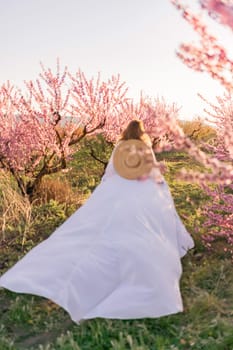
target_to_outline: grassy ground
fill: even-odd
[[[178,170],[185,165],[191,168],[199,168],[198,164],[194,163],[185,155],[181,153],[175,153],[159,156],[165,159],[168,169],[166,177],[171,189],[179,213],[188,229],[192,232],[196,242],[196,248],[183,259],[183,274],[181,282],[181,288],[185,309],[183,313],[155,319],[130,320],[126,321],[97,319],[83,322],[79,325],[72,322],[66,312],[48,300],[36,296],[16,294],[5,290],[0,290],[0,350],[127,350],[233,350],[233,268],[232,261],[220,252],[207,252],[200,242],[200,235],[205,231],[202,227],[203,219],[200,209],[207,199],[198,186],[180,182],[177,177]],[[22,226],[26,224],[20,222],[6,228],[5,240],[0,243],[0,268],[3,272],[36,244],[45,238],[81,204],[72,201],[68,204],[52,200],[48,203],[43,203],[34,207],[31,214],[32,218],[23,246],[22,242]],[[73,181],[72,186],[75,192],[84,198],[89,195],[98,182],[103,168],[94,162],[84,161],[85,156],[81,154],[73,162],[73,169],[70,174],[66,176],[69,182]],[[197,232],[196,228],[201,226],[201,230]]]

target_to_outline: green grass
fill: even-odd
[[[129,320],[113,320],[97,319],[85,321],[78,325],[72,322],[69,316],[65,311],[46,299],[34,296],[13,293],[6,290],[0,290],[0,350],[193,350],[233,350],[233,268],[232,261],[219,252],[219,254],[205,250],[199,237],[203,232],[202,224],[203,220],[200,208],[208,198],[197,185],[180,182],[177,177],[178,170],[185,165],[190,168],[200,167],[186,155],[182,153],[171,153],[161,155],[166,161],[168,168],[166,177],[172,191],[177,209],[187,227],[195,238],[196,246],[183,260],[183,274],[181,282],[181,288],[184,304],[184,313],[153,319]],[[50,203],[41,205],[34,208],[32,230],[26,241],[24,246],[21,245],[20,232],[15,228],[9,228],[9,241],[0,244],[0,266],[1,272],[7,269],[36,244],[48,236],[76,208],[51,201]],[[84,160],[87,155],[84,151],[73,160],[73,172],[76,176],[67,175],[73,182],[71,186],[81,191],[89,193],[98,183],[102,170],[102,165],[90,161],[86,162],[86,169]],[[92,182],[84,181],[86,174],[96,180]],[[18,233],[19,237],[13,235],[13,229]],[[77,165],[81,162],[82,166],[79,170]],[[197,231],[197,226],[202,229]]]
[[[117,350],[131,349],[136,350],[162,350],[179,349],[214,350],[227,349],[232,350],[233,346],[233,312],[232,308],[233,294],[233,282],[232,265],[230,261],[217,259],[217,257],[204,257],[199,261],[193,252],[183,260],[184,271],[181,283],[181,288],[183,296],[185,311],[180,314],[154,319],[131,320],[127,321],[98,319],[85,321],[79,325],[72,323],[67,313],[45,299],[32,296],[18,295],[2,290],[0,302],[4,312],[1,317],[0,340],[0,349],[36,349],[40,350],[63,349],[70,350],[74,349]]]

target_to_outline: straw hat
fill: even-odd
[[[122,141],[116,146],[113,156],[113,164],[116,171],[119,175],[127,179],[136,179],[144,175],[149,174],[152,168],[154,163],[154,159],[150,147],[146,145],[143,141],[135,139],[129,139],[131,140]]]

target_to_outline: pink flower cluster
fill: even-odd
[[[212,104],[205,100],[210,109],[206,111],[208,116],[208,120],[215,126],[217,133],[217,138],[213,144],[205,145],[205,148],[212,154],[212,158],[205,156],[199,152],[202,152],[191,147],[191,152],[196,153],[196,158],[200,157],[205,165],[209,167],[210,173],[201,174],[195,173],[190,174],[186,172],[182,175],[187,179],[192,180],[197,179],[202,183],[211,199],[211,203],[204,208],[204,212],[207,218],[205,224],[209,230],[209,234],[205,236],[206,245],[210,247],[212,242],[221,238],[227,242],[225,250],[231,252],[233,257],[233,185],[233,98],[232,94],[233,88],[233,60],[228,57],[225,49],[222,45],[218,43],[216,38],[210,34],[200,15],[195,14],[178,0],[171,0],[172,2],[181,13],[183,17],[193,28],[199,35],[199,44],[182,44],[179,49],[178,56],[186,65],[195,70],[208,73],[213,78],[217,80],[222,84],[226,91],[223,97],[217,97],[217,105]],[[210,15],[233,29],[233,3],[230,1],[216,0],[200,0],[203,9],[207,10]],[[206,187],[207,181],[218,184],[215,189]]]
[[[205,8],[209,13],[212,17],[217,19],[223,24],[229,26],[233,31],[233,2],[228,0],[229,1],[217,0],[201,0],[200,2],[203,8]]]
[[[45,174],[49,174],[65,168],[67,159],[76,150],[72,146],[78,143],[85,136],[97,130],[101,130],[117,118],[119,112],[127,102],[125,86],[120,82],[119,77],[113,77],[106,82],[100,81],[100,76],[95,82],[92,78],[89,82],[80,70],[73,78],[66,67],[62,73],[58,61],[55,73],[41,65],[42,71],[38,79],[34,82],[25,82],[27,90],[23,92],[7,83],[0,87],[0,165],[11,172],[16,179],[23,194],[27,194],[33,184],[39,181]]]

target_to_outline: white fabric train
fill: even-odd
[[[179,285],[182,269],[180,259],[194,245],[191,237],[185,228],[176,212],[172,198],[166,182],[160,184],[149,178],[143,181],[123,179],[116,174],[110,161],[106,174],[91,196],[81,208],[77,211],[47,239],[34,248],[0,278],[0,286],[16,292],[33,294],[45,297],[52,300],[66,310],[75,322],[96,317],[127,319],[150,317],[158,317],[183,311]]]

